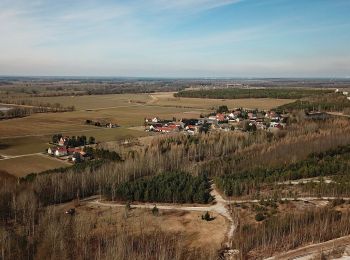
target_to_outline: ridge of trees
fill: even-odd
[[[127,182],[117,185],[115,193],[116,198],[128,201],[153,202],[180,203],[209,203],[214,199],[210,194],[210,184],[208,178],[205,176],[200,176],[196,177],[186,173],[163,173],[150,178],[141,178],[131,182]]]
[[[269,98],[292,99],[298,99],[322,93],[323,94],[333,92],[330,90],[313,89],[289,88],[256,88],[252,89],[246,88],[217,88],[213,89],[187,90],[180,91],[174,95],[177,97],[202,98],[225,99],[255,98]]]
[[[261,185],[268,183],[280,182],[284,181],[334,175],[347,175],[350,171],[350,145],[346,145],[322,153],[309,155],[307,159],[296,163],[276,168],[271,168],[257,167],[251,170],[235,171],[231,173],[220,176],[215,179],[218,187],[228,196],[236,196],[247,195],[258,190]]]
[[[280,106],[276,109],[283,111],[301,110],[310,111],[347,111],[350,107],[350,102],[347,97],[341,94],[335,93],[327,93],[315,96],[303,99],[299,99],[294,102]]]
[[[244,259],[249,258],[254,258],[261,255],[270,256],[277,252],[291,250],[308,243],[319,243],[350,234],[350,211],[343,212],[327,207],[326,208],[309,210],[304,212],[295,212],[269,218],[258,225],[254,224],[247,224],[239,226],[233,240],[236,248],[240,250],[241,257]]]

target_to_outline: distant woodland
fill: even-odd
[[[317,95],[312,97],[301,99],[291,103],[278,107],[278,110],[285,111],[299,110],[312,111],[332,111],[345,112],[350,109],[350,99],[349,101],[345,95],[334,93],[331,94],[321,95]]]
[[[255,98],[269,98],[292,99],[298,99],[318,94],[325,94],[333,91],[327,90],[314,89],[282,88],[224,88],[226,89],[220,88],[222,89],[209,89],[191,90],[187,90],[181,91],[175,94],[176,97],[204,98],[225,99]]]
[[[8,119],[28,116],[32,114],[39,113],[47,113],[66,112],[75,110],[74,106],[65,107],[58,103],[53,104],[47,103],[35,102],[31,100],[13,99],[5,99],[0,97],[0,103],[5,104],[10,104],[9,109],[4,111],[0,111],[0,119]]]

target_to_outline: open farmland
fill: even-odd
[[[57,113],[40,113],[21,118],[0,121],[0,155],[9,156],[23,155],[41,152],[48,148],[52,135],[58,133],[70,136],[75,136],[82,135],[95,137],[98,142],[115,141],[138,137],[148,136],[148,134],[137,127],[143,126],[144,118],[149,117],[157,116],[161,118],[185,118],[198,117],[201,113],[205,114],[211,111],[216,107],[222,105],[226,105],[231,108],[236,107],[245,107],[267,109],[288,103],[294,100],[268,99],[243,99],[229,100],[211,99],[183,98],[175,98],[173,93],[154,93],[152,94],[128,94],[94,95],[67,97],[68,96],[50,97],[30,97],[38,102],[59,103],[65,106],[74,106],[76,110],[71,112]],[[102,127],[97,127],[85,124],[85,120],[112,122],[120,125],[120,127],[111,129]],[[30,163],[28,165],[28,158],[22,157],[16,159],[23,168],[28,168],[25,173],[31,172]],[[47,164],[46,169],[57,167],[55,164]],[[15,172],[17,169],[12,167],[10,172]],[[24,174],[20,169],[19,172],[13,174]],[[12,159],[6,163],[11,163]],[[6,164],[6,168],[10,167]]]
[[[263,98],[254,98],[232,99],[220,99],[194,98],[178,97],[174,97],[174,93],[156,93],[151,95],[152,99],[151,104],[162,106],[168,106],[190,108],[202,109],[206,110],[223,105],[226,105],[230,108],[236,108],[240,107],[252,109],[258,108],[259,109],[265,110],[269,109],[296,101],[293,99],[285,99]]]
[[[42,155],[38,154],[20,157],[8,159],[4,159],[0,160],[0,169],[9,173],[17,177],[22,177],[27,175],[31,173],[36,173],[55,168],[66,167],[70,165],[70,164],[60,160]]]
[[[128,106],[132,105],[131,102],[144,103],[149,102],[150,98],[148,94],[111,94],[109,95],[95,95],[73,96],[69,96],[47,97],[31,97],[30,99],[34,101],[48,103],[59,103],[64,106],[74,106],[76,110],[87,110],[111,108],[115,107],[116,108],[120,106]]]

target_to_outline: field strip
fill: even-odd
[[[37,154],[48,159],[61,162],[67,165],[72,165],[72,164],[65,160],[62,160],[56,157],[53,157],[46,154],[41,153]]]
[[[81,133],[82,132],[87,132],[97,130],[111,130],[114,128],[106,128],[98,127],[100,128],[86,129],[77,129],[65,130],[63,131],[57,130],[54,132],[38,134],[21,135],[17,136],[10,136],[0,137],[0,139],[10,139],[15,138],[32,137],[49,136],[58,133],[64,133],[77,132]]]
[[[6,155],[1,154],[2,158],[3,157],[5,158],[0,159],[0,161],[3,160],[7,160],[17,158],[30,156],[39,155],[44,155],[41,153],[32,153],[30,154],[25,154],[12,156]]]
[[[10,103],[0,103],[0,105],[7,106],[12,106],[21,107],[34,108],[38,106],[28,105],[22,105]],[[43,107],[46,108],[48,107]]]
[[[95,108],[91,108],[81,109],[77,111],[94,111],[105,110],[119,108],[130,107],[145,106],[145,104],[135,104],[133,105],[127,105],[115,106],[109,107]]]

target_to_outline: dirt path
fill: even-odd
[[[82,129],[81,130],[81,125],[75,125],[80,127],[80,128],[67,130],[61,131],[59,131],[59,133],[64,133],[79,132],[79,133],[92,131],[97,130],[103,131],[101,130],[108,131],[109,131],[115,128],[106,128],[102,127],[96,128],[86,129]],[[54,134],[58,132],[57,131],[53,132],[47,133],[49,132],[38,134],[19,135],[15,136],[6,136],[0,137],[0,139],[13,139],[17,138],[34,137],[49,136]]]
[[[284,198],[280,198],[279,200],[286,201],[326,201],[331,200],[342,199],[346,201],[350,201],[350,197],[301,197],[293,198],[288,197]],[[255,199],[251,199],[253,200],[232,200],[226,202],[228,203],[257,203],[261,200]]]
[[[34,153],[30,154],[27,154],[12,156],[1,154],[0,155],[0,156],[4,158],[0,159],[1,160],[7,160],[17,158],[30,156],[37,155],[44,155],[41,153]]]
[[[41,156],[46,158],[47,159],[53,160],[55,161],[59,161],[67,165],[72,165],[72,163],[71,163],[66,160],[62,160],[56,157],[52,157],[47,155],[48,154],[40,153],[33,153],[29,154],[25,154],[12,156],[1,154],[0,155],[0,161],[8,160],[18,158],[32,156]]]
[[[336,248],[350,244],[350,236],[345,236],[340,238],[339,238],[320,243],[316,244],[309,245],[304,247],[286,252],[266,259],[267,260],[273,260],[278,259],[280,260],[295,259],[303,257],[312,257],[322,252],[329,251],[335,248]]]

